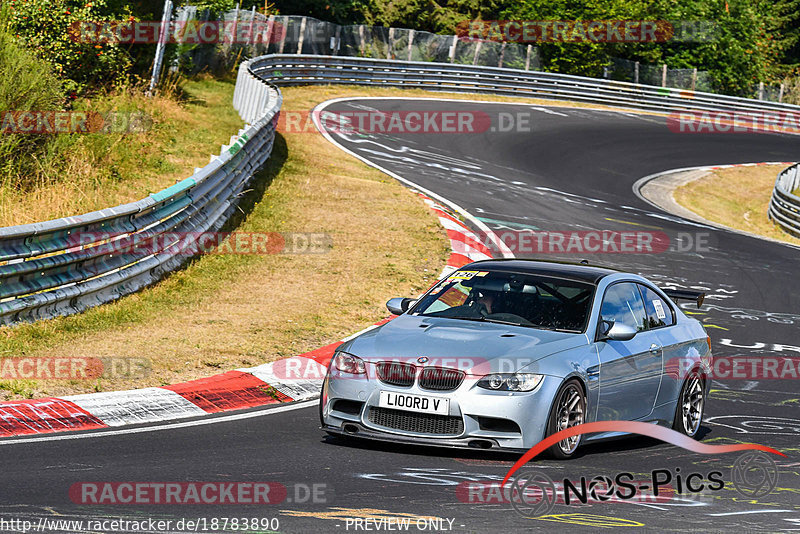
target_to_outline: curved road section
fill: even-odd
[[[299,404],[153,429],[30,440],[2,445],[5,491],[0,492],[0,519],[85,521],[104,519],[172,521],[165,532],[192,532],[187,520],[231,518],[258,519],[247,531],[320,532],[410,531],[445,532],[548,531],[564,529],[593,532],[601,528],[671,531],[747,529],[775,532],[800,528],[798,439],[800,435],[798,376],[800,308],[793,286],[800,250],[688,221],[653,208],[633,194],[632,185],[642,177],[674,168],[797,159],[797,138],[770,134],[681,134],[669,128],[665,117],[579,108],[406,99],[346,99],[319,107],[329,138],[354,155],[464,209],[475,231],[496,233],[515,256],[574,261],[584,260],[640,273],[666,288],[701,289],[709,294],[701,310],[687,302],[684,309],[706,324],[719,363],[700,438],[708,444],[760,443],[786,453],[774,466],[744,465],[738,454],[701,455],[645,438],[632,438],[584,447],[578,457],[565,463],[538,459],[528,466],[556,484],[594,487],[586,503],[557,501],[547,514],[524,518],[496,487],[517,457],[497,454],[342,441],[324,437],[319,430],[315,403]],[[194,502],[183,487],[173,500],[153,494],[153,484],[214,482],[208,502]],[[247,490],[228,503],[217,494],[224,483],[269,483],[270,503],[249,504],[246,495],[264,495],[264,486]],[[592,479],[615,478],[628,473],[638,489],[634,498],[607,497],[607,485],[592,485]],[[771,469],[777,485],[768,495],[753,497],[758,475]],[[125,483],[147,484],[142,502],[120,502],[131,495]],[[205,532],[242,532],[242,522],[227,522]],[[430,118],[445,112],[455,113],[454,119]],[[660,496],[653,496],[654,479],[660,484]],[[503,248],[487,237],[487,245]]]

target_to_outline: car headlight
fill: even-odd
[[[334,368],[345,373],[356,374],[366,374],[365,364],[363,360],[353,355],[343,352],[337,352],[334,358]]]
[[[522,392],[531,391],[537,387],[542,381],[544,376],[540,374],[526,373],[498,373],[485,376],[476,383],[481,388],[497,391],[517,391]]]

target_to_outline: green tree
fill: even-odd
[[[687,41],[675,40],[653,43],[546,43],[540,45],[543,69],[551,71],[599,77],[612,56],[656,64],[664,63],[673,68],[696,68],[710,72],[716,91],[750,96],[755,83],[774,79],[780,68],[779,62],[781,50],[788,43],[776,38],[783,19],[776,4],[766,0],[685,0],[678,2],[667,0],[652,0],[634,3],[623,0],[589,0],[582,2],[567,0],[524,0],[503,12],[504,18],[530,20],[655,20],[673,21],[679,29],[683,23],[701,22],[710,25],[710,31],[700,39]]]
[[[73,96],[92,85],[103,85],[126,78],[133,62],[127,50],[115,42],[94,42],[88,37],[81,38],[79,29],[84,22],[123,21],[134,21],[134,17],[127,5],[106,0],[8,0],[9,28],[19,43],[31,50],[35,55],[50,64],[55,72],[65,80],[65,87]]]

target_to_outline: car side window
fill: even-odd
[[[652,329],[675,324],[675,317],[674,312],[669,304],[659,295],[648,287],[643,285],[639,285],[644,299],[645,309],[647,316],[647,326]]]
[[[602,320],[625,324],[639,331],[646,330],[646,314],[642,297],[635,283],[624,282],[610,286],[606,291],[601,308],[600,313]]]

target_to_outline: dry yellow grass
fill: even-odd
[[[210,154],[219,153],[220,149],[241,126],[241,120],[231,105],[232,81],[221,82],[205,77],[185,84],[187,102],[181,102],[167,96],[147,97],[135,90],[98,97],[93,101],[77,103],[77,109],[103,112],[108,111],[125,112],[144,111],[153,121],[149,130],[143,133],[74,135],[68,146],[62,148],[59,164],[43,169],[36,186],[24,191],[5,186],[0,188],[0,226],[30,223],[93,211],[143,198],[191,175],[194,168],[208,164]]]
[[[708,220],[736,229],[778,240],[800,245],[800,240],[784,232],[767,218],[767,210],[777,174],[785,166],[781,165],[772,166],[738,167],[717,170],[704,177],[677,188],[674,192],[674,198],[680,204]]]

